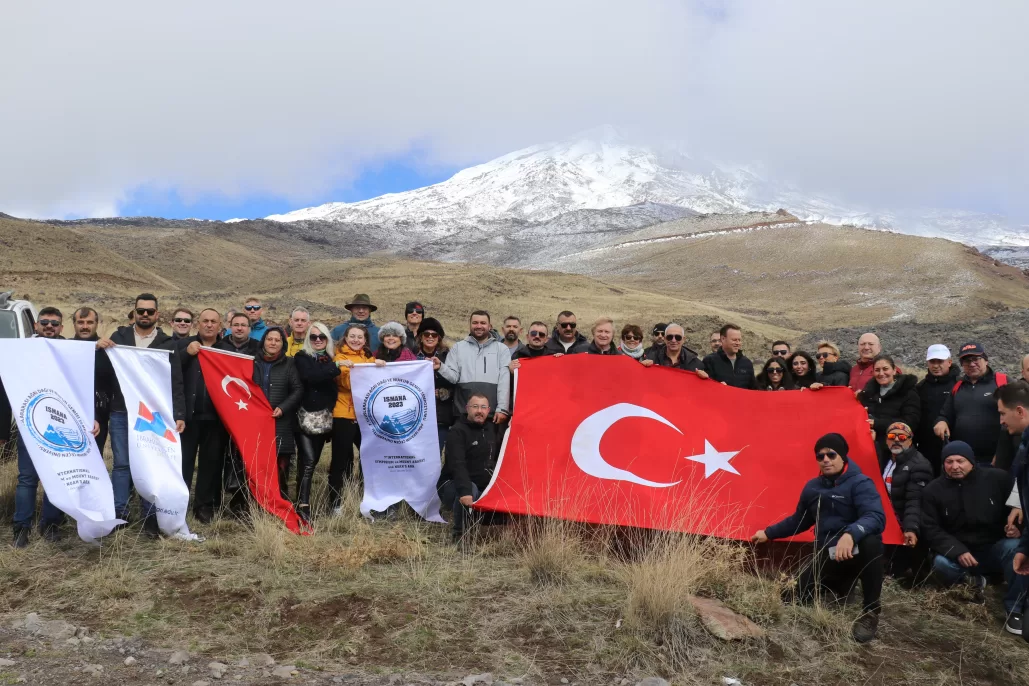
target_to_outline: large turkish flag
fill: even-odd
[[[682,531],[741,540],[794,512],[804,484],[819,473],[813,448],[817,439],[830,431],[844,435],[850,447],[850,459],[877,484],[888,522],[883,542],[901,544],[902,534],[883,484],[865,413],[848,388],[774,392],[740,390],[697,377],[694,373],[662,367],[644,367],[631,358],[576,355],[523,360],[516,377],[516,405],[493,481],[475,505],[480,509],[555,517],[587,522]],[[796,540],[813,540],[811,532]]]
[[[199,360],[206,387],[218,414],[239,450],[243,460],[250,492],[255,501],[265,510],[283,520],[291,532],[305,534],[310,532],[300,519],[291,503],[280,496],[278,479],[275,423],[271,407],[260,388],[253,381],[253,357],[202,347],[200,351]]]

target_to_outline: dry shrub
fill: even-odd
[[[381,564],[407,560],[420,557],[424,554],[423,540],[401,527],[396,527],[385,530],[377,530],[371,527],[366,527],[352,535],[346,542],[333,546],[319,554],[316,564],[323,568],[344,568],[355,569],[368,564]]]
[[[521,563],[528,572],[533,582],[540,585],[561,584],[570,580],[576,570],[580,570],[587,565],[587,561],[583,541],[575,524],[556,519],[529,517],[522,522],[517,550],[517,554]]]
[[[280,519],[254,507],[251,513],[251,544],[246,551],[247,555],[253,560],[272,565],[279,566],[288,560],[290,553],[289,539],[297,536],[286,528]]]
[[[18,472],[17,465],[17,457],[15,441],[11,440],[0,448],[0,517],[5,521],[12,521],[15,505],[15,496]]]

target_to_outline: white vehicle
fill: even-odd
[[[0,338],[31,338],[35,333],[35,326],[38,313],[32,303],[26,300],[19,300],[13,299],[13,291],[0,293]]]

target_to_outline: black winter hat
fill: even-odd
[[[426,331],[433,331],[439,334],[440,338],[445,337],[445,333],[441,324],[437,319],[430,317],[426,317],[421,322],[418,329],[418,336],[421,336],[422,333]]]
[[[964,457],[974,465],[976,461],[973,450],[969,444],[963,441],[949,441],[943,448],[941,452],[941,462],[949,456],[956,455],[960,455]]]
[[[820,450],[827,448],[832,449],[846,460],[849,450],[848,443],[842,435],[838,433],[829,433],[824,435],[816,441],[814,449],[816,457]]]

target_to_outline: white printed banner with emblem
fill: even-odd
[[[91,342],[33,338],[29,339],[0,339],[0,374],[21,436],[45,492],[51,503],[76,521],[79,537],[90,543],[108,534],[123,521],[116,518],[112,482],[92,434],[94,422],[94,388],[95,344]]]
[[[440,505],[436,487],[441,471],[440,453],[436,419],[433,369],[430,361],[391,362],[382,367],[370,364],[356,365],[350,372],[355,411],[361,432],[360,458],[364,481],[364,494],[360,513],[369,518],[372,512],[383,512],[390,506],[403,500],[424,519],[436,522],[444,522],[439,513]]]
[[[159,528],[165,535],[192,538],[186,523],[189,495],[189,489],[182,476],[182,453],[181,438],[176,431],[172,402],[170,350],[116,346],[106,350],[113,365],[123,395],[128,416],[128,441],[130,470],[134,487],[141,496],[154,504]]]

